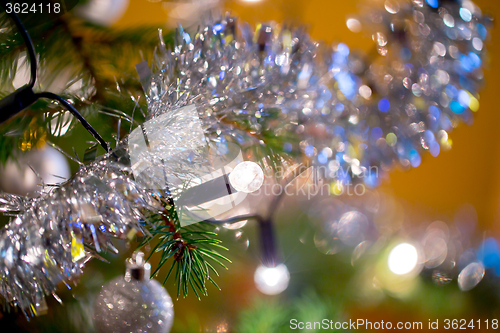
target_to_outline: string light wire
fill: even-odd
[[[14,10],[7,12],[6,7],[8,1],[4,0],[0,0],[0,2],[5,9],[5,11],[13,20],[27,48],[30,61],[30,80],[28,84],[18,89],[11,94],[0,100],[0,123],[3,123],[15,115],[31,105],[41,98],[44,98],[57,101],[71,113],[99,143],[108,153],[110,149],[109,146],[101,136],[75,108],[64,98],[54,93],[48,92],[34,93],[33,89],[36,82],[37,74],[37,60],[34,46],[29,33]]]

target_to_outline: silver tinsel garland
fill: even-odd
[[[478,105],[477,91],[482,78],[483,42],[487,37],[488,20],[482,17],[480,10],[470,1],[447,1],[437,8],[436,1],[410,0],[369,13],[364,23],[372,27],[377,50],[371,58],[354,53],[343,43],[328,47],[314,42],[304,30],[260,24],[254,32],[244,25],[238,31],[236,18],[228,17],[204,24],[193,37],[180,29],[176,47],[170,52],[162,42],[153,67],[154,74],[143,82],[149,102],[148,122],[184,107],[195,106],[205,137],[220,146],[232,141],[243,148],[257,144],[273,153],[286,154],[316,167],[320,176],[341,186],[353,182],[362,182],[375,187],[383,173],[395,164],[406,168],[418,166],[426,149],[435,157],[448,144],[448,132],[460,122],[469,122]],[[135,182],[128,156],[127,140],[116,150],[89,166],[85,166],[67,183],[35,200],[6,194],[2,195],[0,211],[18,214],[0,234],[0,292],[7,302],[12,302],[27,312],[35,312],[35,305],[46,295],[53,293],[60,282],[68,282],[80,275],[84,261],[101,250],[113,249],[108,237],[124,236],[131,228],[139,229],[144,210],[161,210],[153,191],[144,189]],[[169,172],[189,172],[190,155],[182,162],[165,160],[163,155],[152,160],[167,166],[176,163]],[[168,133],[178,141],[191,126],[178,126]],[[168,142],[160,141],[153,146],[155,152],[173,148]],[[160,126],[168,126],[168,122],[159,121]]]
[[[29,314],[36,314],[36,304],[40,304],[45,296],[55,291],[59,283],[69,283],[81,274],[83,265],[91,257],[103,250],[117,251],[110,242],[110,237],[125,237],[132,228],[143,232],[139,222],[143,217],[141,212],[148,210],[161,210],[161,206],[151,195],[138,188],[130,176],[127,166],[117,161],[116,152],[101,161],[82,168],[70,181],[40,198],[32,199],[6,194],[1,197],[2,211],[19,214],[2,231],[0,238],[0,282],[0,293],[9,302],[13,302]]]
[[[195,104],[202,119],[216,140],[235,140],[239,144],[269,145],[269,139],[284,143],[280,150],[298,157],[301,162],[306,157],[328,179],[346,183],[362,181],[371,187],[377,185],[382,174],[392,166],[399,165],[405,168],[418,166],[426,149],[433,156],[449,146],[448,133],[461,122],[470,122],[479,105],[477,91],[482,81],[483,42],[487,36],[488,19],[482,17],[479,8],[469,1],[449,1],[435,9],[422,0],[395,2],[399,5],[373,12],[365,19],[372,25],[377,54],[369,59],[352,53],[347,45],[340,43],[330,48],[312,41],[304,31],[260,25],[254,33],[244,25],[240,39],[235,36],[235,19],[228,17],[215,24],[208,24],[193,37],[181,31],[179,42],[171,53],[162,46],[156,61],[155,74],[149,88],[150,118],[178,107]]]

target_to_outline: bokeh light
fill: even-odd
[[[415,246],[408,243],[403,243],[394,247],[391,251],[388,258],[388,265],[390,270],[395,274],[400,275],[404,275],[409,273],[414,270],[418,263],[418,252]]]

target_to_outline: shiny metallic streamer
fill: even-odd
[[[68,284],[82,273],[83,264],[91,257],[104,250],[116,251],[110,241],[112,237],[126,237],[132,228],[138,232],[144,232],[139,222],[143,216],[142,212],[161,210],[160,204],[148,193],[138,188],[130,176],[130,171],[121,158],[117,158],[118,150],[87,167],[83,167],[72,179],[65,184],[36,199],[31,199],[7,194],[3,194],[0,200],[2,212],[18,214],[2,231],[0,238],[0,292],[6,301],[18,306],[28,315],[36,314],[36,305],[41,303],[45,295],[51,295],[60,283]]]
[[[376,51],[370,55],[355,54],[343,43],[329,47],[315,43],[304,30],[260,24],[255,31],[231,17],[208,21],[192,36],[180,29],[176,46],[170,52],[162,42],[152,68],[154,73],[145,86],[149,107],[148,120],[185,106],[195,105],[206,137],[219,144],[232,140],[243,148],[258,145],[277,153],[290,155],[302,163],[316,166],[320,177],[341,187],[352,182],[362,182],[369,186],[376,186],[385,171],[396,165],[406,168],[418,166],[426,149],[434,156],[449,145],[448,132],[460,122],[469,122],[479,105],[477,91],[481,83],[488,21],[471,1],[447,1],[437,8],[434,1],[413,0],[385,6],[384,10],[373,10],[363,23],[372,27]],[[17,305],[28,314],[36,314],[36,306],[44,296],[53,293],[60,282],[69,282],[81,274],[83,263],[99,251],[113,249],[109,237],[124,237],[131,229],[142,230],[139,223],[144,211],[160,209],[152,191],[141,189],[133,180],[128,159],[128,148],[125,142],[115,151],[89,166],[85,166],[67,183],[35,200],[6,194],[0,198],[0,211],[16,215],[0,234],[0,292],[6,301]]]
[[[484,45],[490,20],[482,16],[480,9],[469,1],[445,1],[439,9],[422,0],[407,1],[387,1],[384,10],[372,9],[363,22],[370,27],[375,44],[373,54],[355,54],[343,42],[329,47],[316,43],[303,30],[260,24],[253,33],[245,24],[238,31],[236,18],[228,17],[204,26],[192,37],[180,28],[178,43],[171,52],[162,44],[155,60],[155,73],[147,90],[150,108],[149,117],[155,117],[178,107],[195,104],[208,133],[215,139],[232,140],[244,146],[253,145],[269,146],[272,141],[283,144],[272,151],[294,155],[300,161],[317,167],[320,176],[343,185],[353,182],[362,182],[371,187],[378,185],[383,174],[393,166],[418,167],[426,150],[434,157],[451,145],[447,134],[461,122],[470,123],[479,106],[478,93],[483,77]]]

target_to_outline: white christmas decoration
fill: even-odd
[[[9,159],[6,164],[0,168],[0,187],[3,191],[14,194],[35,196],[40,191],[49,191],[51,187],[42,185],[52,185],[59,184],[67,180],[71,175],[69,164],[65,156],[55,149],[45,144],[41,149],[33,149],[20,155],[15,161]]]
[[[129,5],[129,0],[90,0],[81,6],[76,8],[76,14],[94,23],[105,26],[109,26],[118,21],[122,17]]]
[[[104,286],[96,300],[94,311],[94,324],[98,333],[118,333],[141,332],[168,333],[172,327],[174,312],[171,298],[158,281],[149,278],[150,270],[150,265],[144,262],[142,253],[134,254],[132,259],[127,262],[127,270],[125,276],[118,277]]]

